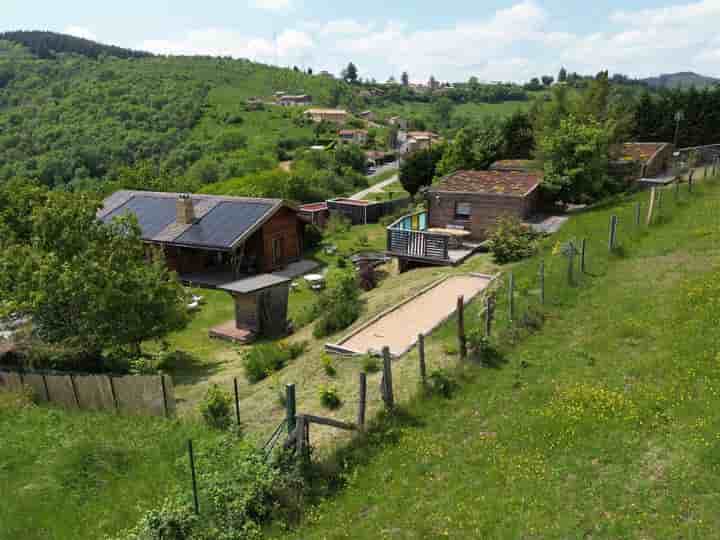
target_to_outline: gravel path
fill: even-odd
[[[402,354],[416,342],[419,333],[428,334],[437,326],[451,316],[456,310],[458,295],[464,295],[466,302],[485,289],[490,282],[490,278],[469,276],[452,276],[451,277],[412,300],[402,305],[343,342],[339,343],[343,348],[359,352],[365,352],[369,350],[379,351],[387,345],[393,355],[398,356]]]

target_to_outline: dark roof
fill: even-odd
[[[443,192],[472,193],[521,197],[528,195],[540,184],[543,176],[541,172],[514,171],[487,171],[461,170],[444,177],[440,182],[430,188],[429,192]]]
[[[177,213],[176,204],[180,194],[174,193],[131,191],[120,191],[106,199],[103,208],[97,213],[100,219],[107,222],[118,216],[130,213],[135,215],[141,228],[143,240],[173,245],[224,250],[232,249],[274,215],[277,210],[283,206],[283,201],[276,199],[264,199],[200,195],[191,195],[196,220],[191,224],[181,224],[176,221]]]

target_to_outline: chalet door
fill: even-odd
[[[272,263],[273,269],[281,268],[285,265],[284,248],[284,237],[279,236],[272,239]]]

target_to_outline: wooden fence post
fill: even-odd
[[[233,378],[234,391],[235,401],[236,421],[238,426],[240,426],[241,421],[240,420],[240,416],[239,395],[237,378]]]
[[[421,381],[423,388],[426,384],[426,378],[427,376],[426,372],[425,349],[425,345],[424,336],[422,333],[418,335],[419,366]]]
[[[485,325],[485,337],[489,339],[491,337],[492,329],[492,322],[494,315],[495,303],[494,298],[491,294],[486,296]]]
[[[73,375],[69,375],[71,386],[73,393],[76,405],[78,409],[81,409],[81,406],[78,393]]]
[[[568,243],[568,255],[567,253],[568,261],[568,272],[567,276],[568,280],[568,285],[573,287],[574,283],[574,261],[576,250],[574,243],[570,240]]]
[[[46,400],[49,404],[51,402],[49,388],[47,383],[47,379],[45,373],[41,375],[43,383],[46,396]]]
[[[508,281],[508,313],[509,321],[512,322],[514,321],[514,273],[510,271]]]
[[[286,416],[288,431],[291,436],[296,427],[297,422],[296,415],[296,399],[295,384],[286,384]]]
[[[383,360],[383,373],[382,380],[383,400],[387,409],[394,409],[394,397],[392,375],[392,367],[389,347],[385,346],[382,350]]]
[[[646,225],[650,226],[652,223],[653,215],[655,208],[657,193],[656,187],[651,187],[650,198],[646,220]]]
[[[675,182],[674,185],[674,192],[675,200],[677,201],[679,200],[680,182],[680,177],[678,177]]]
[[[693,182],[694,170],[691,170],[688,177],[688,192],[691,193],[693,192]]]
[[[366,401],[367,391],[367,381],[365,372],[360,372],[359,377],[359,402],[358,415],[357,422],[358,430],[363,431],[365,424]]]
[[[610,221],[609,247],[609,251],[611,252],[615,249],[616,245],[617,226],[618,220],[617,215],[612,215]]]
[[[192,440],[190,438],[188,441],[188,449],[189,459],[191,471],[192,487],[194,507],[195,514],[199,516],[199,500],[198,495],[196,473],[194,456]]]
[[[114,408],[116,413],[119,411],[119,404],[115,387],[112,376],[107,376],[108,378],[110,388],[113,401]]]
[[[460,295],[457,300],[457,311],[458,315],[457,322],[457,331],[459,352],[461,360],[465,360],[467,353],[464,319],[464,296]]]
[[[641,204],[638,200],[635,205],[635,227],[639,227],[641,223]]]
[[[586,247],[587,241],[584,237],[581,242],[581,258],[580,271],[584,274],[586,270]]]
[[[539,285],[540,304],[543,305],[545,304],[545,269],[544,260],[541,259],[538,273]]]

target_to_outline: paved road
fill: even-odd
[[[382,192],[384,188],[398,180],[398,176],[397,174],[389,178],[351,196],[350,199],[359,200],[366,198],[368,194]],[[392,163],[379,167],[376,172],[369,176],[371,178],[377,176],[389,170],[397,169],[397,161]]]

